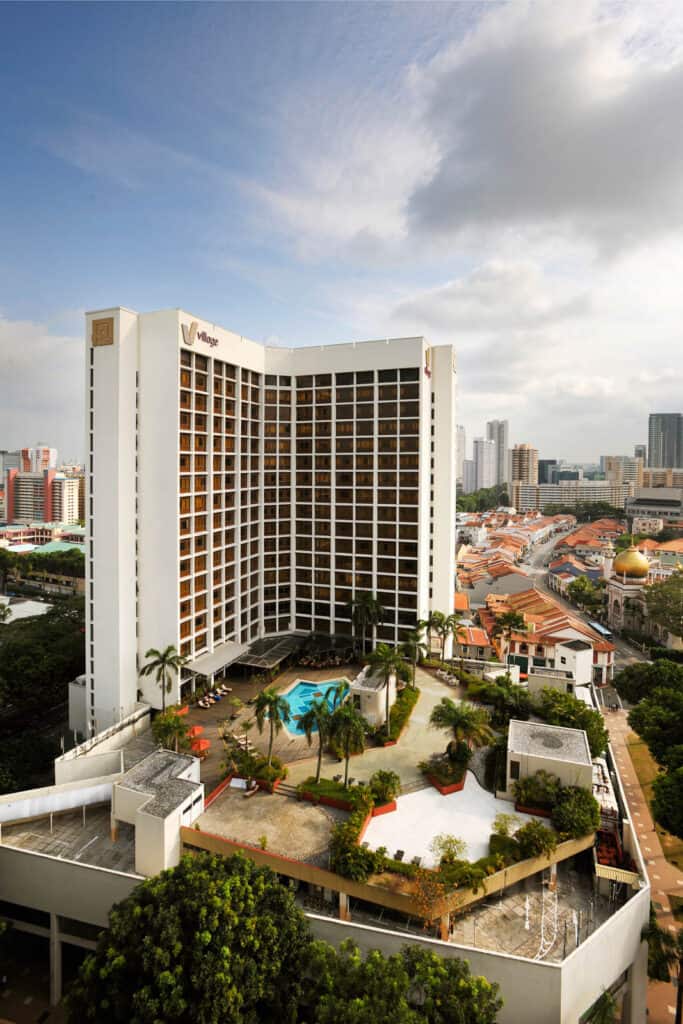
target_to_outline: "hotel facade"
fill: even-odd
[[[453,606],[455,551],[455,360],[452,346],[431,347],[423,337],[291,349],[266,347],[178,310],[139,314],[119,307],[86,314],[87,470],[87,638],[85,719],[92,734],[131,714],[139,698],[157,708],[162,696],[155,680],[138,676],[148,649],[174,644],[189,660],[183,677],[212,679],[259,638],[286,633],[352,635],[349,602],[362,591],[376,595],[386,612],[375,639],[395,644],[433,608],[449,612]],[[182,680],[176,680],[169,701],[178,700]]]

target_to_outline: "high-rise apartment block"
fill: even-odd
[[[557,459],[538,459],[538,484],[552,483],[552,470],[558,466]]]
[[[497,450],[495,441],[479,437],[473,440],[473,459],[475,467],[475,489],[490,488],[496,484],[497,468]]]
[[[473,459],[464,459],[463,465],[462,494],[470,494],[476,490],[476,466]]]
[[[495,478],[494,483],[499,485],[507,483],[508,477],[509,420],[494,420],[486,422],[486,437],[495,443],[496,448],[495,461]]]
[[[157,684],[138,675],[147,648],[174,644],[189,660],[185,673],[211,680],[258,638],[289,632],[351,635],[350,601],[361,592],[376,594],[386,613],[375,635],[393,644],[431,610],[453,608],[455,539],[455,361],[452,346],[431,347],[423,337],[294,349],[269,348],[177,310],[145,314],[114,308],[86,315],[87,515],[90,525],[87,552],[87,710],[91,728],[102,729],[133,710],[139,688],[152,707],[162,704]],[[169,701],[180,697],[176,682]]]
[[[648,452],[648,466],[653,467],[678,467],[683,465],[683,413],[654,413],[649,415]]]
[[[643,486],[643,461],[641,457],[618,456],[608,456],[602,457],[604,467],[605,479],[611,482],[619,484],[626,482],[632,482],[638,487]]]
[[[79,518],[78,481],[52,469],[46,469],[41,472],[22,472],[17,469],[9,469],[5,476],[5,516],[8,523],[59,522],[69,524],[76,523]]]
[[[512,482],[517,482],[534,485],[538,483],[538,450],[528,444],[516,444],[512,450],[511,455],[511,476]]]
[[[636,444],[634,447],[634,457],[643,459],[643,466],[647,465],[647,445],[643,444]]]

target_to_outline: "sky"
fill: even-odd
[[[0,4],[0,449],[48,441],[66,458],[83,458],[83,311],[120,304],[139,311],[178,307],[268,344],[303,345],[420,334],[457,349],[459,410],[469,438],[483,433],[486,419],[508,418],[512,442],[535,443],[543,457],[595,462],[600,454],[632,454],[633,444],[647,441],[647,413],[683,408],[683,5],[676,3],[516,2],[506,3]]]

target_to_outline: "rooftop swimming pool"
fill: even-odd
[[[311,682],[300,679],[290,691],[282,695],[289,704],[290,710],[290,720],[287,726],[288,730],[295,734],[301,735],[305,732],[300,726],[300,720],[306,713],[315,700],[326,699],[329,709],[333,710],[335,699],[335,688],[342,683],[344,687],[343,696],[348,692],[348,680],[344,678],[327,680],[323,682]]]

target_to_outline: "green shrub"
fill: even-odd
[[[559,797],[561,786],[560,778],[542,769],[533,774],[515,782],[512,787],[516,802],[524,806],[542,809],[552,809]]]
[[[557,831],[563,836],[578,838],[593,832],[600,826],[600,810],[598,802],[588,790],[578,787],[564,787],[560,792],[558,801],[552,811],[552,822]]]
[[[489,845],[489,851],[491,855],[501,856],[507,865],[519,861],[521,856],[519,846],[514,837],[510,836],[506,836],[494,833],[490,836]]]
[[[557,835],[553,830],[543,825],[536,819],[525,824],[515,833],[514,840],[519,850],[520,859],[524,859],[552,853],[555,849],[557,844]]]
[[[385,770],[377,770],[371,777],[368,784],[375,805],[380,805],[392,802],[399,794],[401,790],[401,781],[399,775],[393,771]]]
[[[461,782],[467,772],[467,761],[451,759],[446,753],[435,754],[428,760],[420,762],[418,766],[422,773],[435,779],[440,785],[445,786]]]
[[[420,695],[419,688],[406,687],[398,694],[395,702],[390,710],[390,721],[389,736],[387,737],[386,730],[384,725],[377,727],[374,731],[376,737],[380,742],[388,739],[392,741],[398,740],[400,734],[410,717]]]
[[[345,788],[343,783],[323,778],[316,784],[315,776],[311,776],[297,786],[297,793],[307,793],[318,798],[323,796],[351,804],[354,809],[363,809],[368,813],[373,804],[373,797],[368,787],[353,786]]]
[[[342,876],[358,882],[366,882],[369,876],[384,870],[386,863],[386,851],[383,847],[373,851],[358,845],[360,833],[367,816],[367,811],[360,809],[353,812],[347,820],[336,825],[332,831],[330,841],[330,869]]]

